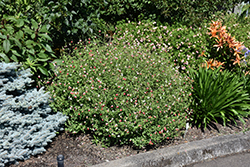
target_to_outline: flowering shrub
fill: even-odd
[[[114,45],[122,45],[125,47],[135,47],[133,48],[142,47],[147,48],[150,53],[155,52],[155,54],[163,56],[166,55],[175,66],[181,71],[186,71],[186,67],[196,68],[197,64],[201,63],[200,57],[202,53],[207,50],[205,43],[206,43],[206,28],[202,28],[200,27],[196,29],[192,27],[187,27],[179,24],[174,26],[162,25],[157,27],[155,22],[145,21],[139,21],[138,23],[134,22],[121,22],[117,25],[116,30],[114,36],[117,40],[112,41]],[[165,52],[168,54],[161,54]]]
[[[85,46],[80,43],[75,49],[73,57],[67,56],[63,56],[64,62],[57,70],[55,79],[47,88],[52,94],[53,103],[51,103],[51,107],[56,111],[62,112],[70,117],[66,125],[69,131],[75,133],[82,132],[86,133],[89,132],[93,133],[96,141],[106,143],[106,145],[115,144],[128,144],[132,142],[135,146],[141,147],[160,142],[166,139],[172,139],[176,136],[179,136],[186,123],[186,120],[189,113],[189,106],[191,101],[189,97],[191,88],[190,82],[188,77],[180,73],[176,67],[172,66],[165,52],[160,55],[156,53],[151,53],[142,46],[125,45],[111,44],[108,46],[99,46],[89,41]]]

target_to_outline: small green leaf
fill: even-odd
[[[5,41],[4,39],[3,46],[5,53],[8,53],[10,49],[10,47],[11,45],[9,40],[7,38]]]

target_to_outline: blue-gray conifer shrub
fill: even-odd
[[[34,81],[30,78],[32,75],[29,68],[28,70],[19,69],[20,65],[16,63],[4,63],[0,62],[0,167],[9,164],[18,164],[18,160],[25,160],[30,158],[30,155],[35,155],[46,151],[44,147],[56,136],[56,132],[64,130],[64,124],[68,117],[59,112],[53,112],[49,106],[49,92],[45,93],[43,89],[38,90],[30,84]]]

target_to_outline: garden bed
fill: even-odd
[[[166,141],[163,143],[153,146],[147,147],[143,149],[139,149],[133,148],[129,146],[115,146],[104,148],[91,142],[91,136],[82,134],[74,136],[66,132],[62,132],[54,138],[53,142],[49,144],[46,148],[47,151],[43,154],[33,156],[29,159],[23,162],[20,162],[19,165],[10,165],[10,167],[18,166],[21,167],[32,167],[36,166],[43,167],[57,167],[57,157],[59,154],[63,154],[65,159],[64,164],[65,166],[76,167],[80,167],[89,166],[130,156],[143,153],[148,151],[160,149],[166,147],[170,147],[176,145],[209,138],[223,135],[234,134],[241,132],[250,128],[250,118],[245,118],[246,123],[244,126],[241,121],[236,120],[237,124],[236,126],[233,122],[229,123],[224,127],[221,122],[217,123],[212,123],[207,126],[206,130],[201,130],[201,128],[191,127],[186,134],[185,138],[182,137],[173,141]]]

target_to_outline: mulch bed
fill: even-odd
[[[188,130],[184,138],[182,137],[173,141],[166,141],[160,144],[153,146],[147,147],[143,149],[137,149],[130,146],[113,146],[106,148],[102,148],[102,146],[93,144],[91,141],[91,135],[85,134],[73,135],[67,132],[62,132],[56,136],[53,140],[54,141],[45,147],[47,151],[42,154],[36,155],[25,161],[19,161],[19,165],[9,165],[9,167],[33,167],[37,166],[42,167],[57,167],[57,156],[61,154],[64,155],[64,166],[73,167],[84,167],[109,161],[122,158],[127,156],[131,156],[149,151],[154,150],[160,149],[164,147],[168,147],[193,141],[200,140],[217,136],[230,134],[234,134],[242,131],[246,129],[250,129],[250,118],[245,118],[246,124],[244,125],[239,121],[237,119],[237,126],[232,122],[229,123],[224,127],[220,120],[219,124],[214,122],[208,125],[206,130],[202,129],[203,128],[192,127]]]

